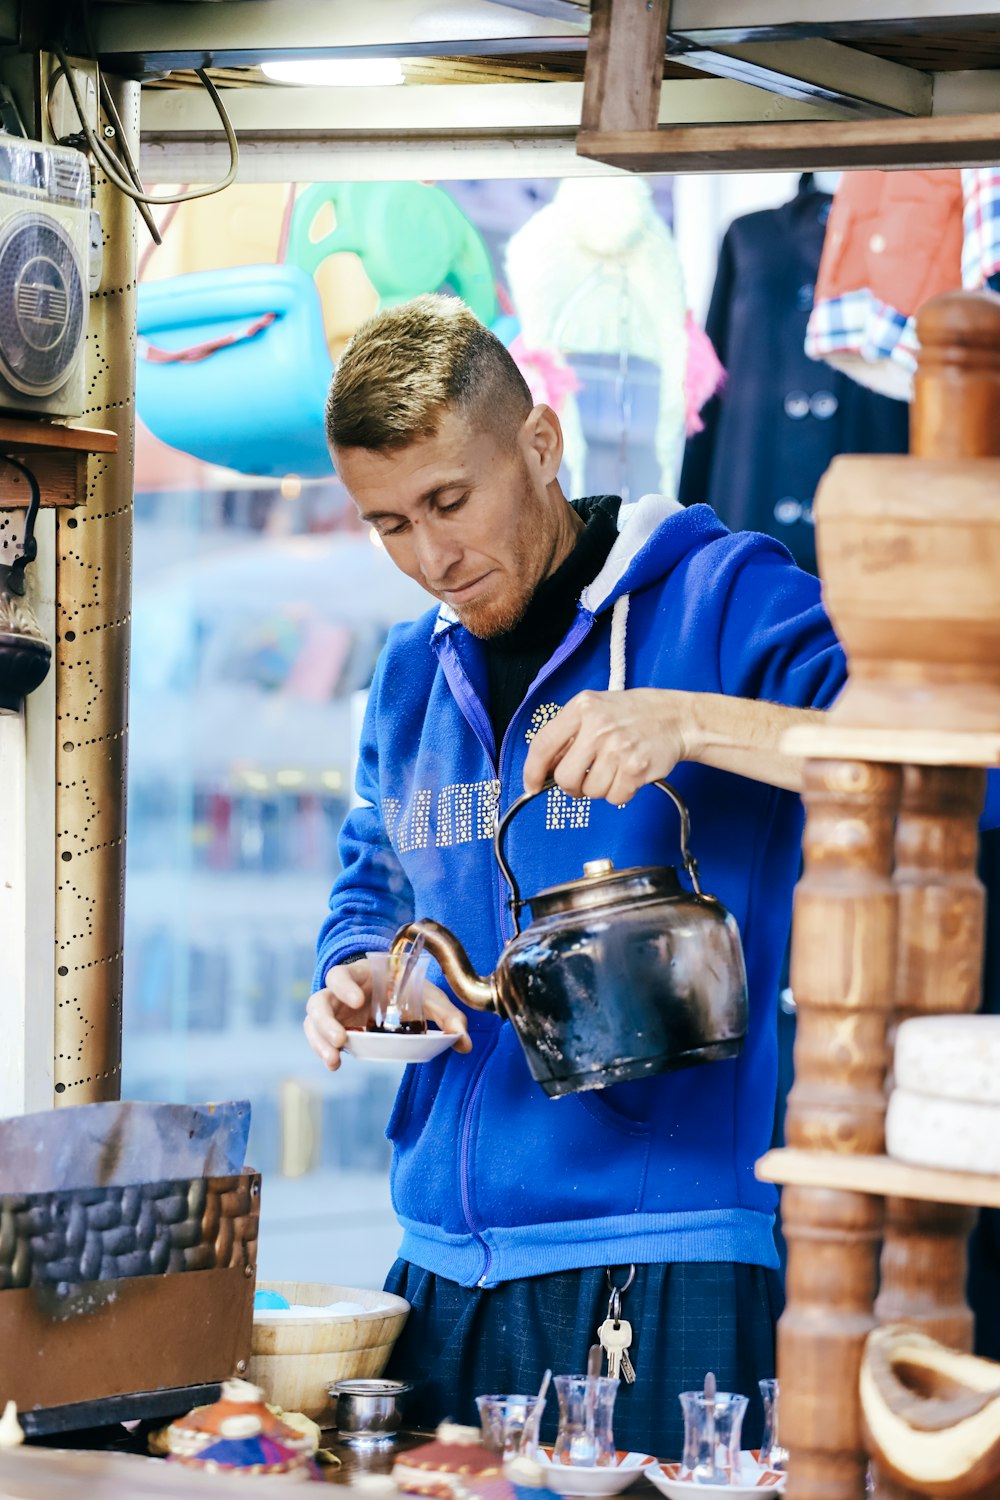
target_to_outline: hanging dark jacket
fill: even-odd
[[[804,343],[831,197],[812,188],[811,174],[804,174],[795,198],[780,207],[736,218],[724,237],[706,327],[727,372],[726,386],[704,411],[705,429],[687,445],[680,483],[680,498],[685,505],[707,501],[729,528],[761,531],[782,540],[802,567],[816,571],[812,500],[820,478],[836,453],[905,453],[908,442],[908,405],[875,394],[804,354]]]

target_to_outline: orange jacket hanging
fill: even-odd
[[[845,173],[837,190],[830,216],[806,340],[806,351],[812,358],[822,359],[886,395],[908,397],[917,344],[911,316],[932,296],[962,287],[963,213],[962,173],[957,170],[925,171],[873,171]]]

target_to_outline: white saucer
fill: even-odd
[[[545,1484],[548,1489],[564,1497],[606,1497],[618,1494],[642,1475],[648,1476],[658,1471],[655,1457],[637,1452],[619,1452],[616,1466],[588,1466],[566,1465],[552,1462],[550,1449],[538,1449],[538,1458],[545,1470]]]
[[[728,1485],[703,1484],[677,1478],[681,1466],[677,1463],[669,1463],[645,1469],[644,1476],[670,1500],[736,1500],[762,1500],[766,1497],[779,1496],[784,1490],[786,1475],[760,1469],[752,1452],[744,1450],[741,1454],[739,1483]]]
[[[457,1035],[429,1029],[426,1033],[406,1034],[384,1032],[348,1031],[344,1050],[360,1060],[397,1061],[420,1063],[430,1060],[448,1049],[458,1039]]]

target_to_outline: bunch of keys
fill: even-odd
[[[612,1284],[608,1315],[597,1331],[598,1339],[607,1357],[609,1379],[623,1378],[629,1384],[635,1383],[636,1373],[628,1353],[632,1340],[632,1325],[621,1317],[621,1306],[622,1292],[628,1288],[634,1278],[635,1271],[633,1266],[624,1288],[620,1288]]]

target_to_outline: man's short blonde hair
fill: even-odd
[[[375,451],[393,450],[434,435],[446,410],[455,409],[496,432],[501,439],[512,442],[533,405],[528,386],[504,345],[458,298],[427,294],[400,306],[379,312],[360,327],[350,341],[335,372],[326,407],[326,435],[333,448],[362,448]]]

